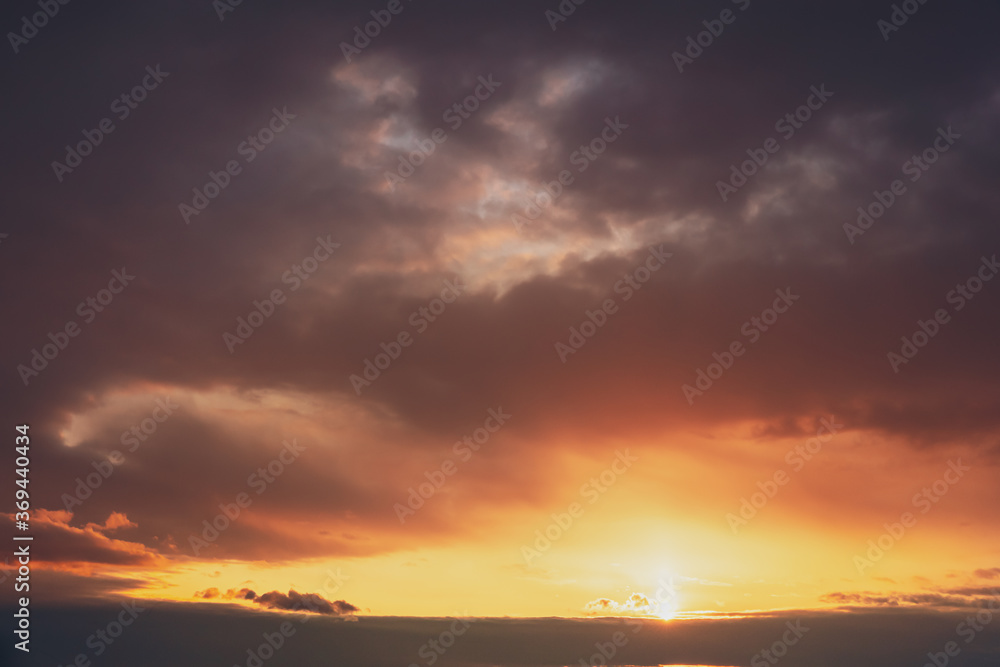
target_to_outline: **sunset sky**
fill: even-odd
[[[5,7],[5,215],[0,227],[4,415],[9,441],[30,425],[32,654],[3,647],[15,664],[70,664],[79,653],[102,665],[247,664],[247,651],[304,600],[320,620],[264,664],[431,665],[420,646],[460,619],[474,620],[438,665],[584,665],[617,628],[636,636],[609,664],[750,665],[799,618],[817,627],[781,664],[914,666],[955,640],[959,665],[995,665],[1000,657],[1000,624],[983,623],[967,643],[957,623],[980,609],[1000,609],[1000,356],[997,352],[1000,234],[1000,56],[995,35],[1000,10],[985,3],[767,3],[757,0],[667,3],[547,2],[162,2],[18,3]],[[155,609],[101,656],[86,641],[130,599]],[[17,608],[11,547],[0,601]],[[17,489],[13,445],[3,467],[6,499]],[[0,515],[5,534],[18,534],[12,499]]]

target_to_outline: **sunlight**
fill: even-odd
[[[679,599],[679,595],[675,583],[674,575],[665,576],[661,574],[657,581],[657,589],[652,597],[651,607],[654,616],[664,620],[672,620],[677,617],[680,608]]]

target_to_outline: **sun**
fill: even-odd
[[[675,582],[674,575],[667,576],[660,576],[657,581],[657,588],[651,598],[650,603],[651,610],[653,615],[664,620],[671,620],[675,618],[679,611],[680,603],[679,594]]]

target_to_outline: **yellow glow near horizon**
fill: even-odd
[[[151,582],[130,592],[138,596],[193,602],[195,591],[252,588],[258,593],[294,590],[349,602],[371,615],[565,617],[626,614],[668,620],[694,615],[838,606],[827,594],[885,591],[912,593],[969,583],[956,575],[996,566],[981,554],[1000,548],[996,534],[986,529],[998,494],[991,476],[975,468],[924,515],[913,507],[912,495],[944,474],[949,456],[975,458],[961,449],[895,461],[898,443],[867,435],[864,462],[858,463],[855,445],[845,437],[824,446],[822,467],[811,463],[795,471],[783,459],[801,438],[754,439],[751,424],[699,435],[671,436],[673,447],[665,450],[657,439],[579,445],[575,440],[550,440],[546,456],[532,460],[541,469],[558,470],[531,499],[483,487],[482,476],[496,450],[469,461],[404,527],[395,522],[391,503],[404,500],[407,488],[450,452],[448,441],[426,447],[424,460],[386,471],[367,445],[371,441],[394,444],[412,437],[401,422],[328,397],[304,398],[292,392],[243,392],[222,388],[204,392],[171,391],[170,387],[148,386],[101,398],[63,424],[66,444],[110,450],[124,427],[146,416],[158,395],[174,395],[186,420],[214,411],[235,440],[260,447],[261,459],[289,433],[308,443],[317,467],[349,466],[356,477],[373,480],[379,471],[385,516],[317,511],[289,526],[281,506],[266,496],[238,521],[275,539],[309,533],[319,546],[312,553],[340,555],[264,564],[249,560],[210,560],[205,557],[225,552],[227,534],[199,559],[188,559],[187,536],[197,523],[177,527],[156,569],[91,567],[94,572],[136,577]],[[917,523],[865,572],[859,572],[854,561],[905,511],[917,512]],[[744,525],[733,527],[728,518],[780,468],[791,477]],[[618,446],[639,458],[598,495],[583,494],[580,487],[613,463]],[[101,516],[93,529],[108,538],[103,547],[121,550],[138,543],[128,527],[101,526]],[[573,502],[583,506],[580,515],[539,550],[536,541]],[[342,589],[327,590],[328,571],[340,569],[348,578]],[[875,482],[873,470],[891,465],[902,474]],[[673,580],[676,595],[656,601],[663,582]],[[143,461],[145,449],[128,454],[124,469]],[[165,446],[160,433],[144,449]],[[657,604],[651,612],[635,594]],[[285,488],[295,483],[291,476],[278,481]],[[514,456],[529,457],[528,450],[515,448]],[[84,521],[71,522],[78,536]],[[453,520],[460,505],[464,519]],[[539,552],[527,559],[525,547]]]

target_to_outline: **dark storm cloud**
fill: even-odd
[[[349,277],[350,268],[376,252],[383,227],[428,244],[454,230],[455,216],[426,215],[420,208],[435,205],[436,165],[414,177],[415,200],[401,205],[370,191],[383,172],[359,173],[342,162],[340,153],[380,119],[411,113],[420,131],[439,125],[440,109],[463,94],[462,76],[495,70],[505,85],[496,104],[518,101],[538,120],[549,148],[518,165],[518,176],[536,182],[549,178],[573,148],[592,136],[609,113],[632,124],[610,159],[596,163],[563,202],[579,215],[573,233],[605,238],[607,215],[624,216],[640,236],[659,236],[650,217],[712,216],[708,232],[681,231],[676,263],[661,289],[628,316],[644,353],[679,366],[650,384],[670,391],[714,350],[688,344],[706,335],[723,341],[773,288],[790,282],[813,289],[796,332],[785,334],[782,359],[808,360],[812,377],[835,375],[814,398],[830,407],[871,398],[869,413],[854,420],[901,430],[924,414],[920,429],[993,426],[992,397],[928,413],[917,394],[893,410],[900,388],[882,360],[889,347],[994,247],[993,203],[982,195],[995,169],[985,140],[995,133],[995,112],[983,80],[997,65],[975,26],[956,9],[929,6],[887,45],[873,26],[881,12],[850,2],[829,10],[753,6],[681,76],[669,58],[708,11],[693,3],[674,12],[593,4],[553,33],[535,6],[415,6],[398,18],[355,62],[358,68],[381,58],[397,59],[419,87],[416,101],[404,109],[388,95],[362,106],[328,72],[344,66],[337,46],[368,8],[359,4],[336,15],[319,5],[267,10],[247,5],[219,24],[208,6],[182,11],[147,37],[163,8],[113,5],[90,14],[72,7],[7,67],[28,82],[61,71],[59,82],[100,76],[100,84],[46,89],[74,105],[42,99],[54,117],[34,117],[31,104],[18,105],[17,154],[29,162],[18,219],[42,217],[37,224],[11,230],[19,251],[5,269],[23,274],[28,286],[6,294],[16,303],[35,305],[4,347],[6,366],[13,369],[73,315],[76,303],[102,287],[100,276],[124,264],[138,280],[34,382],[48,410],[77,403],[82,392],[140,378],[196,385],[217,382],[337,389],[411,305],[402,294],[405,276],[376,281]],[[483,297],[458,306],[462,326],[443,324],[415,355],[406,380],[387,377],[373,394],[415,418],[418,412],[445,419],[456,411],[439,409],[473,383],[490,394],[535,382],[530,369],[551,354],[490,361],[505,340],[551,341],[592,303],[558,284],[528,281],[504,302]],[[963,132],[962,146],[908,196],[910,236],[904,247],[888,220],[848,248],[840,226],[937,128],[952,122]],[[340,286],[318,312],[314,294],[290,304],[232,359],[220,348],[219,339],[308,247],[319,232],[343,241],[344,254],[323,268],[323,280]],[[138,75],[155,60],[172,74],[62,185],[48,173],[62,141],[90,118],[98,121],[116,92],[130,88],[129,62]],[[774,158],[783,166],[756,178],[727,205],[718,200],[714,183],[773,131],[774,119],[801,103],[810,86],[826,81],[834,100]],[[299,116],[189,227],[181,224],[175,207],[232,157],[243,136],[263,126],[275,105]],[[975,305],[964,322],[949,327],[967,335],[962,351],[928,351],[907,371],[921,385],[957,381],[976,390],[976,361],[987,349],[975,336],[995,324],[989,307]],[[442,148],[439,169],[448,174],[468,162],[494,160],[505,173],[504,137],[475,117]],[[536,102],[548,67],[569,68],[588,59],[606,60],[610,72],[568,105],[545,109]],[[712,399],[716,417],[779,362],[763,358]],[[627,354],[595,345],[599,368],[642,385],[645,380]],[[747,197],[773,186],[785,188],[780,203],[751,223],[742,210]],[[479,24],[500,48],[483,52],[478,31],[461,30],[430,49],[427,30]],[[772,410],[807,385],[800,373],[759,397]],[[815,159],[836,183],[819,190],[802,172]],[[472,364],[451,364],[440,353],[461,339]],[[447,390],[428,397],[413,386],[433,379]],[[86,31],[102,45],[70,54]],[[471,328],[471,320],[502,327],[490,338]],[[856,359],[852,368],[826,361],[839,353]],[[30,389],[16,392],[25,407],[39,403]],[[516,317],[546,305],[550,318]],[[571,370],[555,381],[559,390],[574,384]],[[962,211],[944,225],[937,210]],[[937,64],[946,52],[952,59],[947,75]],[[598,267],[586,266],[584,275],[597,284]],[[684,249],[698,247],[700,258],[685,260]],[[541,231],[568,224],[538,222]],[[435,360],[434,368],[421,367],[421,356]],[[873,308],[886,311],[869,326]]]
[[[750,418],[781,425],[804,415],[835,414],[853,429],[873,429],[928,445],[963,438],[994,447],[998,427],[997,288],[991,283],[895,375],[885,358],[981,264],[1000,250],[996,198],[998,117],[994,6],[929,4],[886,43],[875,25],[890,9],[861,2],[779,7],[756,1],[681,75],[670,56],[722,8],[691,2],[668,8],[594,1],[552,32],[538,3],[412,4],[348,67],[339,46],[375,6],[362,3],[242,4],[221,23],[210,4],[72,3],[19,53],[0,64],[10,82],[6,182],[14,184],[1,252],[0,293],[14,324],[1,333],[6,405],[37,432],[46,508],[62,508],[59,498],[118,438],[118,425],[71,452],[58,444],[69,414],[90,410],[108,392],[149,384],[190,389],[292,389],[397,415],[408,425],[392,441],[425,452],[462,435],[487,407],[500,404],[516,415],[501,485],[541,476],[509,462],[553,435],[627,436]],[[359,399],[347,381],[456,270],[439,249],[473,229],[491,229],[454,205],[483,187],[468,174],[486,164],[504,181],[550,182],[611,115],[630,127],[546,213],[523,232],[522,240],[570,239],[597,257],[569,257],[546,275],[525,275],[501,295],[491,284],[465,295]],[[183,553],[187,536],[234,496],[276,443],[236,435],[210,419],[178,416],[135,461],[121,469],[76,512],[75,526],[124,510],[136,524],[133,538],[164,553]],[[259,506],[322,520],[352,512],[373,527],[393,521],[387,510],[413,475],[362,486],[326,451],[271,490]],[[421,138],[441,123],[441,110],[468,94],[474,77],[491,73],[503,84],[494,96],[393,196],[382,190],[401,149],[376,144],[382,124],[406,121]],[[645,243],[666,243],[674,258],[564,366],[553,350],[647,253],[610,252],[622,231]],[[842,227],[948,124],[963,136],[869,231],[850,245]],[[681,390],[786,286],[802,298],[693,408]],[[775,132],[774,123],[824,83],[835,95],[737,195],[722,203],[715,183]],[[282,273],[328,235],[342,247],[232,356],[220,337],[281,283]],[[310,537],[277,539],[272,527],[235,522],[211,555],[257,557],[324,552],[367,553],[381,549],[336,536],[319,545]],[[108,115],[115,97],[133,88],[157,64],[170,75],[60,184],[50,164]],[[239,143],[266,125],[275,107],[296,117],[189,225],[177,209],[230,160],[240,160]],[[72,320],[82,332],[25,388],[16,369]],[[137,278],[89,323],[77,306],[100,291],[122,266]],[[509,232],[520,198],[489,205],[495,228]],[[579,92],[547,104],[540,97],[577,75],[585,82]],[[26,9],[11,7],[3,23],[15,26]],[[486,120],[504,110],[514,130]]]

